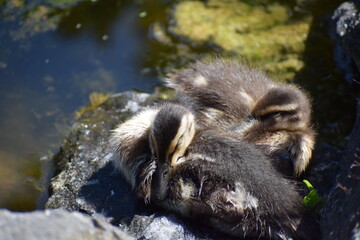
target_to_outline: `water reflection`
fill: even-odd
[[[109,36],[114,34],[114,30],[113,26],[117,24],[118,16],[123,14],[122,19],[129,17],[128,21],[136,21],[133,14],[125,9],[129,6],[124,5],[124,1],[118,0],[104,0],[100,1],[89,1],[83,2],[74,7],[67,15],[62,18],[58,26],[58,32],[65,37],[72,37],[81,35],[84,31],[90,32],[99,44],[107,44],[109,41],[116,42]]]
[[[140,5],[123,1],[103,0],[83,2],[74,7],[68,6],[56,9],[46,7],[38,2],[38,6],[23,2],[25,10],[19,7],[15,18],[10,18],[9,10],[5,8],[1,9],[0,32],[0,155],[0,206],[16,210],[30,210],[36,207],[36,199],[39,195],[39,186],[41,166],[49,163],[40,160],[41,157],[57,150],[73,118],[75,111],[88,102],[88,96],[92,91],[119,92],[135,88],[149,93],[159,81],[154,71],[150,69],[142,71],[143,58],[148,45],[147,30],[140,18]],[[59,22],[59,27],[54,31],[46,31],[54,28],[52,24]],[[14,4],[14,1],[7,1],[4,5]],[[43,22],[50,19],[48,28]],[[32,30],[38,30],[36,35]]]
[[[11,152],[1,151],[0,152],[0,167],[1,171],[0,178],[0,189],[1,199],[0,201],[1,207],[5,207],[16,210],[25,210],[34,209],[36,206],[36,199],[39,197],[40,193],[36,188],[41,174],[40,170],[41,168],[38,156],[30,155],[25,158],[23,154],[15,154]]]

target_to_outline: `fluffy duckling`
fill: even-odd
[[[286,239],[291,236],[295,239],[312,239],[312,231],[308,231],[307,219],[301,204],[301,199],[294,183],[283,177],[274,169],[265,155],[252,145],[238,140],[225,132],[203,129],[199,129],[196,123],[194,114],[187,108],[181,105],[168,103],[155,107],[146,109],[115,129],[112,138],[112,143],[119,155],[115,162],[117,167],[123,174],[132,187],[138,198],[187,217],[199,219],[219,230],[235,236],[246,237],[280,239]]]
[[[304,172],[309,163],[314,145],[315,134],[310,124],[311,107],[307,96],[301,89],[292,85],[275,83],[261,72],[233,62],[226,62],[219,59],[212,63],[196,62],[188,68],[177,72],[169,76],[167,80],[169,86],[176,89],[180,99],[188,99],[185,101],[193,101],[198,118],[208,125],[214,125],[234,133],[242,139],[250,143],[255,143],[263,149],[265,153],[273,158],[282,154],[290,155],[293,162],[295,175],[298,176]]]
[[[156,106],[147,108],[137,114],[127,121],[117,126],[113,131],[110,142],[113,149],[117,156],[114,160],[115,168],[119,170],[125,178],[138,198],[143,200],[146,204],[150,200],[152,176],[157,166],[155,160],[164,162],[169,159],[172,164],[180,162],[195,132],[195,124],[194,115],[187,111],[187,114],[183,114],[185,110],[185,106],[168,103],[163,103]],[[171,124],[163,125],[162,121],[171,122]]]
[[[284,177],[274,169],[269,160],[262,152],[252,145],[238,140],[225,132],[202,129],[193,130],[195,123],[191,111],[180,105],[173,105],[169,104],[160,109],[150,130],[150,143],[156,164],[156,169],[153,174],[151,188],[151,202],[159,206],[187,217],[198,219],[222,231],[234,236],[241,237],[272,239],[316,239],[318,233],[312,229],[307,221],[313,221],[304,211],[301,198],[294,183]]]
[[[133,191],[136,195],[138,199],[142,199],[146,203],[148,203],[150,199],[151,187],[151,182],[152,176],[156,168],[156,166],[149,144],[149,131],[155,117],[159,110],[159,107],[150,107],[141,111],[125,122],[120,124],[114,129],[110,139],[110,144],[112,147],[113,151],[116,155],[113,162],[116,169],[120,171],[126,180],[130,185]]]

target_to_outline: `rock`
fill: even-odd
[[[343,152],[334,147],[327,144],[322,143],[318,143],[315,147],[309,168],[304,177],[304,179],[308,180],[315,188],[319,194],[323,199],[326,199],[336,182],[336,177],[339,172],[340,168],[340,162],[343,156]]]
[[[50,239],[55,240],[71,240],[75,239],[82,240],[93,240],[112,239],[116,240],[120,239],[125,240],[132,240],[134,239],[119,229],[104,221],[98,218],[92,218],[84,214],[73,212],[72,213],[59,210],[50,210],[29,212],[17,213],[6,210],[0,210],[0,225],[1,239],[12,240],[24,239],[31,240],[46,240]]]
[[[355,239],[360,240],[360,205],[359,201],[360,197],[360,103],[358,100],[357,109],[357,118],[351,133],[348,144],[343,157],[340,162],[340,172],[336,179],[334,187],[331,191],[322,212],[321,224],[321,228],[323,239]],[[356,0],[343,3],[335,11],[332,18],[332,27],[330,30],[331,35],[337,44],[336,46],[338,55],[337,56],[340,64],[348,73],[350,80],[356,79],[360,69],[360,1]]]
[[[330,32],[330,34],[336,43],[336,57],[340,66],[348,73],[347,80],[353,80],[354,71],[359,72],[360,68],[360,0],[352,0],[354,1],[349,1],[342,4],[336,9],[332,17],[332,22]],[[355,63],[356,69],[352,68],[352,63]]]
[[[340,173],[336,180],[335,188],[331,192],[328,198],[322,213],[321,226],[323,239],[353,239],[360,240],[360,205],[359,201],[360,197],[360,104],[357,109],[358,114],[357,119],[349,140],[345,155],[341,162],[341,166]]]
[[[188,219],[183,221],[180,217],[172,214],[162,214],[153,214],[149,216],[143,215],[135,215],[131,222],[129,226],[125,226],[126,231],[138,239],[157,240],[202,240],[230,240],[234,239],[234,238],[215,232],[207,227],[193,222]]]

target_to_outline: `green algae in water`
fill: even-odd
[[[84,113],[89,112],[94,110],[108,99],[108,98],[112,95],[108,93],[94,92],[89,95],[89,104],[86,106],[81,108],[77,111],[76,112],[76,118],[80,118]]]
[[[301,55],[305,48],[305,42],[308,33],[311,17],[302,18],[302,21],[295,21],[290,19],[288,7],[275,3],[255,6],[252,4],[236,1],[223,1],[211,0],[206,4],[199,1],[186,1],[182,2],[177,5],[174,13],[175,25],[170,27],[170,31],[187,38],[197,44],[203,44],[206,42],[212,42],[226,51],[235,53],[250,62],[255,66],[260,67],[271,74],[276,75],[278,80],[290,81],[295,75],[304,65]]]
[[[37,0],[33,1],[15,0],[2,0],[0,3],[1,10],[0,15],[3,19],[10,21],[21,19],[21,21],[16,28],[12,29],[11,33],[13,40],[18,41],[37,34],[57,29],[62,18],[68,14],[72,9],[71,7],[76,5],[82,2],[86,2],[86,0]]]

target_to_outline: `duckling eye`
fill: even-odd
[[[181,161],[184,157],[185,156],[181,156],[177,158],[176,162],[177,162]]]
[[[281,112],[274,112],[272,115],[273,118],[277,118],[281,117]]]
[[[265,115],[260,118],[263,120],[276,119],[280,118],[282,113],[279,111],[275,111],[277,112],[273,112]]]

